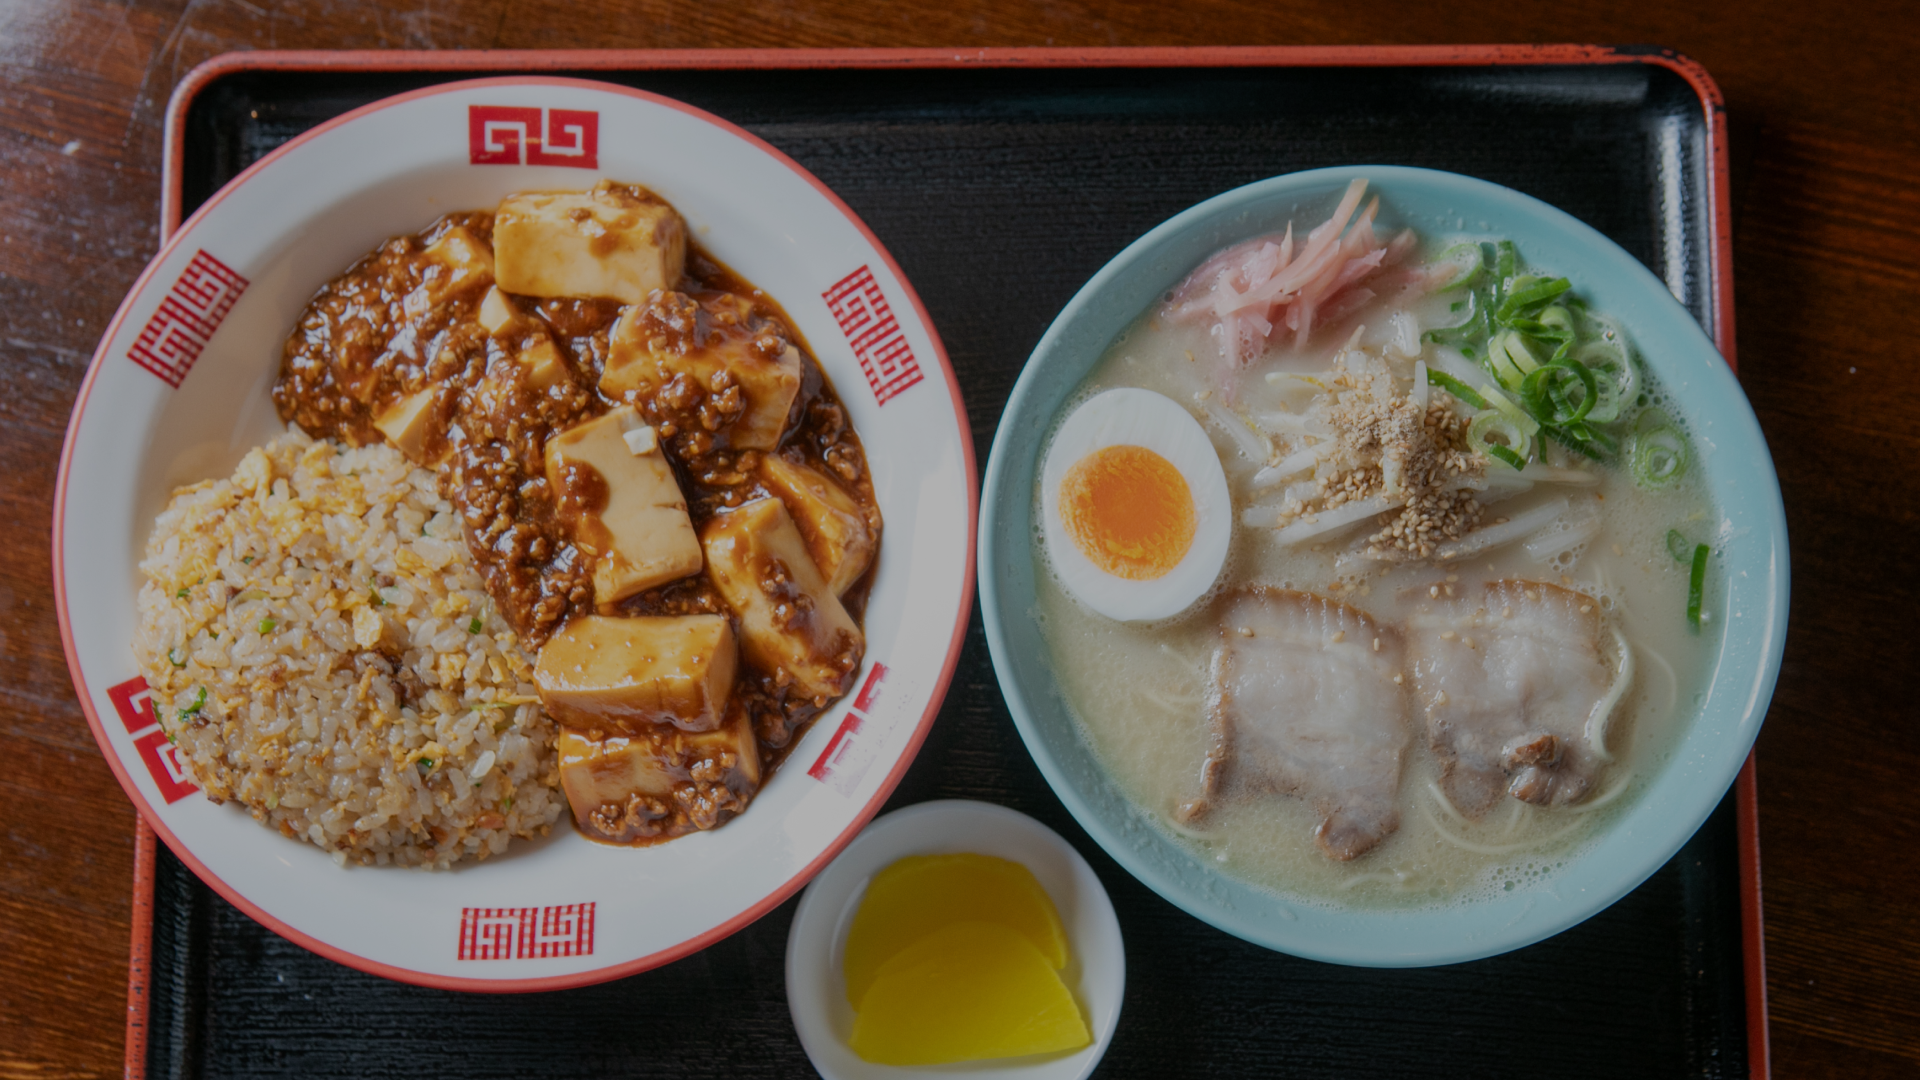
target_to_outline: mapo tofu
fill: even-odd
[[[313,434],[360,446],[385,440],[437,475],[494,605],[537,659],[533,673],[545,711],[561,724],[560,778],[581,830],[606,842],[649,843],[717,825],[743,810],[798,731],[852,685],[865,649],[860,623],[883,528],[860,440],[800,334],[778,304],[703,252],[673,207],[645,188],[605,181],[589,192],[521,192],[490,211],[453,213],[417,235],[388,242],[318,292],[289,342],[274,397],[283,417]]]

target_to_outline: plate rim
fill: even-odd
[[[303,948],[353,969],[405,983],[438,989],[499,993],[535,992],[593,985],[651,969],[690,955],[750,925],[803,887],[871,821],[914,762],[940,710],[963,649],[975,595],[981,481],[965,401],[943,341],[918,292],[872,229],[829,187],[778,148],[720,116],[668,96],[597,80],[551,75],[508,75],[446,82],[379,99],[337,116],[288,140],[224,184],[184,222],[165,229],[166,239],[132,284],[99,339],[68,418],[57,471],[52,512],[51,563],[56,614],[69,677],[96,744],[140,818],[200,880],[254,920]],[[967,488],[966,558],[955,623],[941,669],[931,685],[928,703],[896,760],[868,802],[822,852],[776,889],[724,922],[675,945],[630,960],[560,975],[495,979],[433,974],[362,956],[295,929],[237,891],[192,854],[151,807],[111,743],[78,658],[67,600],[64,544],[69,483],[78,428],[96,382],[110,358],[107,351],[131,313],[134,299],[145,291],[161,267],[225,198],[273,162],[327,133],[372,114],[424,99],[486,87],[565,87],[632,98],[682,113],[745,142],[813,188],[857,231],[899,283],[929,339],[954,412]],[[165,163],[167,196],[163,197],[163,218],[178,217],[178,192],[172,159]]]

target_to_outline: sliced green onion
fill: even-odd
[[[1599,441],[1597,432],[1588,431],[1584,433],[1587,437],[1573,434],[1567,430],[1555,427],[1544,427],[1542,432],[1564,446],[1594,461],[1604,463],[1606,458],[1601,449],[1595,445]]]
[[[259,634],[264,635],[270,633],[277,625],[276,619],[271,618],[264,618],[258,625],[257,630]]]
[[[1564,306],[1556,304],[1547,307],[1538,314],[1537,319],[1539,323],[1570,339],[1577,335],[1572,313]]]
[[[435,765],[434,759],[429,757],[422,757],[416,760],[416,766],[423,776],[431,773]]]
[[[1705,544],[1699,544],[1693,549],[1687,612],[1688,623],[1695,631],[1699,630],[1709,547]]]
[[[1488,444],[1486,448],[1488,453],[1517,471],[1521,471],[1525,469],[1527,461],[1511,449],[1499,444]]]
[[[1631,459],[1631,470],[1636,483],[1649,490],[1658,490],[1670,487],[1683,477],[1688,465],[1688,448],[1684,437],[1672,426],[1659,426],[1635,436]]]
[[[1508,416],[1499,411],[1484,411],[1475,416],[1468,429],[1467,438],[1470,449],[1497,459],[1518,470],[1525,468],[1530,436]],[[1490,436],[1500,438],[1501,442],[1494,441]]]
[[[1504,347],[1512,361],[1521,372],[1529,374],[1542,365],[1528,345],[1525,337],[1519,333],[1510,331],[1504,335]]]
[[[1542,391],[1545,401],[1549,406],[1548,415],[1555,418],[1571,418],[1575,410],[1575,405],[1568,393],[1566,387],[1557,382],[1549,381]],[[1574,419],[1565,419],[1564,423],[1575,423]]]
[[[1628,359],[1627,351],[1616,339],[1600,338],[1582,344],[1574,354],[1577,359],[1593,368],[1607,368],[1626,364]]]
[[[1441,290],[1451,289],[1473,285],[1478,281],[1485,263],[1485,255],[1478,242],[1464,242],[1450,246],[1439,254],[1434,261],[1436,268],[1443,266],[1450,268],[1451,272],[1445,279],[1445,284],[1437,287]]]
[[[1522,317],[1505,320],[1504,325],[1531,338],[1546,342],[1557,342],[1564,343],[1572,340],[1572,334],[1539,321]]]
[[[1669,530],[1666,536],[1666,543],[1668,551],[1676,561],[1684,563],[1690,561],[1692,557],[1692,546],[1678,530]]]
[[[1579,422],[1588,416],[1598,397],[1598,387],[1593,373],[1578,361],[1569,359],[1558,363],[1540,367],[1527,376],[1521,387],[1522,400],[1527,409],[1544,423],[1555,426],[1565,426]],[[1576,385],[1583,391],[1578,401],[1573,400],[1571,392]]]
[[[187,664],[187,659],[182,648],[177,647],[168,652],[167,656],[172,666],[176,668],[184,668]]]
[[[482,619],[478,617],[473,617],[468,625],[469,634],[479,634],[483,628],[484,624]]]
[[[1488,402],[1477,393],[1455,378],[1432,367],[1427,367],[1427,375],[1429,384],[1440,388],[1474,409],[1484,410],[1490,407]]]
[[[1585,365],[1595,374],[1598,391],[1595,402],[1586,419],[1594,423],[1611,423],[1619,419],[1624,407],[1636,397],[1639,387],[1638,368],[1610,344],[1595,343],[1581,347],[1572,354],[1572,359]]]
[[[196,698],[186,707],[177,711],[176,722],[184,722],[190,717],[200,712],[205,705],[208,695],[207,687],[199,686]]]
[[[1486,367],[1503,388],[1515,390],[1519,388],[1527,374],[1540,365],[1516,334],[1504,332],[1489,338]]]
[[[1504,287],[1514,275],[1518,262],[1517,250],[1512,241],[1503,240],[1496,243],[1495,274],[1499,285]]]
[[[1491,386],[1483,386],[1479,388],[1481,394],[1493,408],[1507,417],[1529,438],[1540,431],[1539,423],[1503,393]]]
[[[1604,452],[1610,454],[1617,453],[1619,449],[1618,441],[1604,430],[1582,421],[1566,425],[1565,432],[1573,438],[1582,442],[1595,444]]]
[[[1548,280],[1516,280],[1512,289],[1494,316],[1501,321],[1510,320],[1522,314],[1526,309],[1549,302],[1571,289],[1571,282],[1566,277]]]
[[[177,599],[186,599],[189,595],[189,590],[187,587],[183,587],[175,593]]]

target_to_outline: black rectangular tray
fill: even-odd
[[[1726,348],[1723,210],[1712,197],[1716,153],[1712,93],[1670,60],[1588,49],[1436,59],[1430,54],[1181,53],[1013,54],[944,63],[926,54],[726,55],[654,65],[646,54],[527,57],[472,54],[420,71],[372,54],[228,59],[191,82],[176,101],[168,183],[171,226],[247,165],[291,137],[362,103],[449,79],[541,69],[640,87],[700,106],[762,137],[812,171],[870,225],[920,293],[954,363],[981,456],[1028,353],[1064,303],[1112,254],[1170,215],[1214,194],[1273,174],[1344,163],[1414,164],[1476,175],[1545,199],[1600,229],[1656,270]],[[1742,861],[1738,790],[1672,862],[1611,909],[1552,939],[1498,958],[1434,969],[1376,970],[1325,965],[1256,948],[1189,917],[1128,876],[1087,837],[1048,788],[1010,724],[975,613],[952,687],[924,749],[886,806],[959,796],[1010,805],[1054,827],[1088,857],[1113,897],[1127,945],[1128,986],[1119,1029],[1098,1076],[1731,1077],[1750,1075],[1748,982],[1760,976],[1742,950],[1743,885],[1757,942],[1757,870]],[[152,863],[150,948],[136,939],[135,996],[148,1006],[129,1047],[129,1070],[157,1077],[801,1076],[811,1071],[788,1017],[782,961],[794,900],[728,939],[664,968],[587,989],[518,996],[473,995],[405,986],[340,966],[281,939],[220,899],[161,847]]]

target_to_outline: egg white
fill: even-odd
[[[1144,389],[1124,388],[1103,391],[1081,404],[1060,426],[1046,451],[1041,478],[1044,539],[1050,563],[1065,589],[1081,603],[1107,618],[1132,622],[1158,621],[1181,613],[1211,589],[1224,566],[1231,537],[1232,512],[1224,470],[1209,437],[1192,414],[1166,396]],[[1148,580],[1134,580],[1111,575],[1089,560],[1067,530],[1060,511],[1062,481],[1074,465],[1096,450],[1115,445],[1137,445],[1160,455],[1178,471],[1188,486],[1196,515],[1194,540],[1181,560],[1163,576]]]

